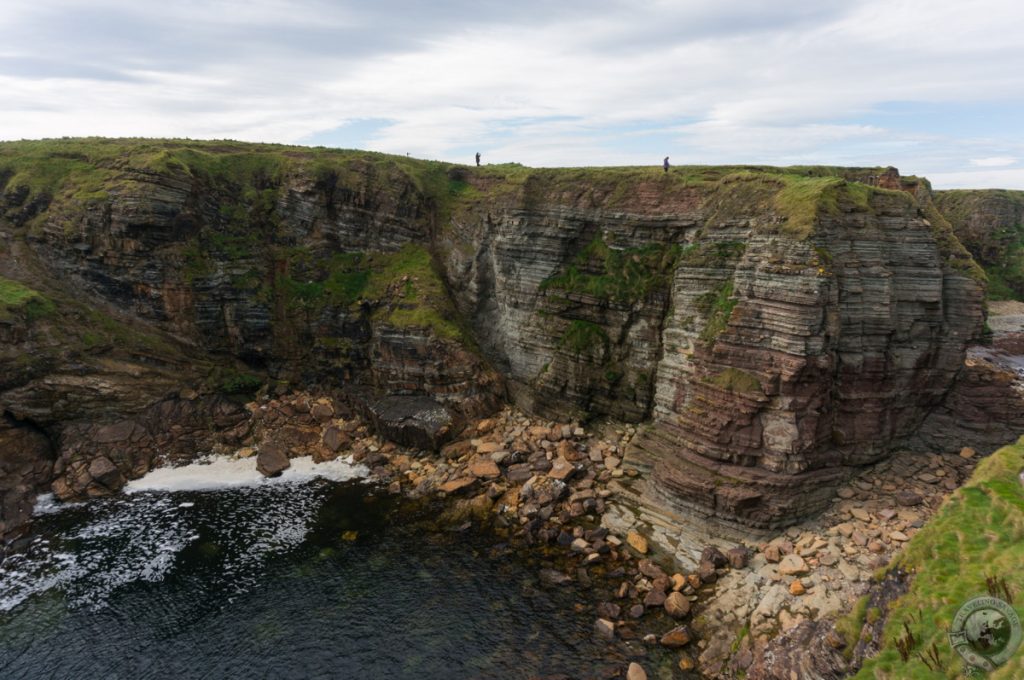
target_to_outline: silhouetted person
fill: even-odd
[[[670,167],[669,158],[670,157],[665,157],[663,162],[663,166],[664,172],[668,172]]]
[[[480,167],[481,156],[480,152],[477,152],[475,156],[476,164],[476,166]]]

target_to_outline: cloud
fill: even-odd
[[[1001,167],[1015,164],[1018,160],[1014,157],[1000,156],[995,156],[993,157],[989,157],[970,160],[971,165],[981,167]]]
[[[0,137],[9,138],[94,134],[234,138],[255,141],[306,142],[327,138],[335,130],[363,130],[360,147],[461,161],[470,149],[485,151],[485,157],[538,164],[656,162],[667,153],[680,162],[898,164],[917,174],[953,173],[989,160],[1024,157],[1015,123],[973,125],[970,116],[958,116],[958,129],[939,128],[930,114],[898,124],[880,113],[889,102],[908,102],[937,111],[969,101],[993,110],[1018,110],[1015,93],[1024,92],[1024,46],[1014,30],[1024,16],[1018,3],[994,0],[936,6],[919,0],[803,1],[632,2],[617,0],[513,3],[483,0],[428,4],[402,0],[363,3],[322,0],[186,0],[162,3],[120,0],[11,0],[0,17]],[[351,124],[373,119],[373,127]]]
[[[987,188],[1024,189],[1024,169],[1006,169],[1004,170],[969,171],[946,173],[940,172],[929,175],[934,189],[976,189]]]

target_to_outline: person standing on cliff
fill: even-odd
[[[481,166],[480,165],[481,157],[481,153],[477,152],[475,156],[476,164],[477,167]]]
[[[663,161],[663,166],[664,172],[668,172],[670,167],[669,158],[670,157],[666,156]]]

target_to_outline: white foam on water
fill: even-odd
[[[179,554],[200,538],[196,522],[205,526],[211,540],[225,547],[219,579],[231,590],[240,594],[257,583],[261,565],[269,556],[286,552],[301,544],[309,533],[324,497],[313,480],[347,481],[367,475],[366,468],[341,459],[315,465],[310,457],[291,459],[291,467],[278,478],[265,478],[256,471],[256,460],[213,457],[186,466],[156,470],[126,486],[127,494],[83,503],[60,503],[49,494],[38,497],[35,510],[40,519],[74,508],[78,514],[73,525],[45,538],[37,537],[25,550],[10,556],[0,568],[0,611],[10,611],[33,595],[57,588],[64,592],[69,606],[95,609],[106,605],[111,594],[119,587],[134,582],[160,582],[174,568]],[[193,511],[200,498],[185,500],[176,494],[183,492],[218,493],[213,509],[208,503]]]
[[[256,457],[242,458],[233,458],[226,456],[210,456],[188,465],[177,467],[159,468],[136,480],[130,481],[124,489],[126,493],[136,493],[142,491],[205,491],[275,484],[300,483],[322,478],[334,481],[344,481],[366,476],[368,470],[363,466],[351,463],[351,459],[338,458],[332,461],[316,464],[309,456],[290,459],[291,466],[280,475],[272,478],[264,477],[256,468]]]

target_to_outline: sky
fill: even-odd
[[[897,166],[903,174],[926,175],[936,188],[1024,188],[1024,4],[1018,0],[924,1],[912,0],[647,0],[640,2],[601,0],[466,0],[419,2],[408,0],[5,0],[0,8],[0,139],[98,135],[119,136],[217,138],[368,149],[455,162],[471,162],[477,150],[486,162],[516,162],[531,166],[658,165],[666,154],[674,164],[805,164]]]

